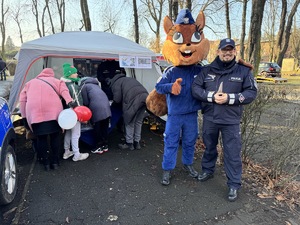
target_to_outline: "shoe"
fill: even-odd
[[[123,144],[118,144],[118,147],[122,150],[127,150],[125,149],[134,150],[134,147],[132,143],[127,143]]]
[[[49,164],[45,164],[44,167],[45,172],[46,171],[50,171],[50,165]]]
[[[192,165],[185,165],[184,163],[183,168],[184,170],[188,172],[191,177],[196,178],[198,177],[198,172],[196,171],[195,170]]]
[[[108,150],[108,145],[105,145],[101,147],[104,152],[107,152]]]
[[[230,202],[234,202],[237,198],[238,196],[237,191],[238,190],[234,188],[230,188],[229,191],[228,195],[228,199]]]
[[[65,152],[63,155],[63,159],[67,159],[74,155],[74,152],[72,151],[68,151],[70,150],[66,151]]]
[[[203,182],[211,178],[213,178],[213,174],[208,173],[204,172],[205,173],[199,174],[197,179],[202,182]]]
[[[87,159],[89,156],[89,154],[87,153],[80,153],[80,155],[76,157],[74,154],[74,157],[71,159],[76,162],[77,161],[79,161]]]
[[[50,168],[54,170],[57,170],[59,168],[59,164],[53,163],[55,164],[51,164]]]
[[[103,150],[102,147],[99,147],[95,149],[90,152],[98,154],[103,154]]]
[[[171,183],[170,182],[171,175],[170,171],[165,171],[164,169],[163,174],[161,184],[167,186]]]
[[[139,142],[135,141],[134,142],[134,149],[140,150],[141,148],[141,146]]]

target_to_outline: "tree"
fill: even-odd
[[[80,0],[80,5],[83,21],[83,25],[86,31],[91,31],[92,29],[91,22],[90,18],[88,5],[87,0]]]
[[[22,28],[21,24],[22,20],[21,15],[21,11],[24,6],[25,5],[19,4],[17,4],[15,9],[12,10],[12,17],[15,22],[16,22],[18,29],[18,31],[21,43],[23,43],[23,39]]]
[[[135,42],[138,43],[139,43],[139,23],[138,16],[137,5],[136,0],[133,0],[133,4],[134,18],[134,24],[135,38]]]
[[[65,30],[65,9],[66,11],[65,4],[65,0],[56,0],[56,4],[58,11],[60,23],[61,32],[64,32]]]
[[[2,0],[1,3],[1,17],[0,26],[2,37],[1,50],[2,50],[1,52],[3,59],[5,55],[5,47],[6,31],[6,20],[7,14],[9,10],[9,8],[8,6],[5,10],[5,0]]]
[[[150,29],[155,35],[156,36],[155,47],[154,51],[158,53],[160,52],[160,26],[162,19],[162,14],[163,6],[166,1],[167,0],[141,0],[141,3],[146,7],[146,11],[145,12],[144,17]],[[155,26],[153,26],[151,21],[149,20],[149,16],[153,19]]]
[[[248,48],[248,54],[247,61],[254,65],[254,74],[257,74],[258,66],[260,62],[260,58],[261,58],[260,54],[261,44],[260,46],[261,36],[261,28],[263,16],[264,9],[266,0],[252,0],[252,4],[251,21],[249,33]]]
[[[15,49],[15,46],[10,36],[7,37],[9,38],[7,38],[5,47],[7,51],[11,51]]]
[[[230,38],[231,38],[231,28],[230,23],[229,8],[229,4],[228,0],[225,0],[225,11],[226,19],[226,23],[227,37]]]
[[[287,2],[286,0],[282,0],[282,6],[283,10],[285,7],[285,13],[284,11],[281,15],[281,20],[278,36],[277,46],[279,50],[279,53],[277,58],[277,62],[279,66],[282,66],[282,62],[285,54],[287,50],[289,43],[290,36],[293,20],[293,18],[296,12],[300,2],[300,0],[295,0],[289,15],[287,21],[286,20],[286,14]],[[286,23],[286,25],[284,28],[285,21]]]
[[[244,59],[245,44],[243,43],[245,43],[246,29],[246,22],[247,6],[248,0],[243,0],[243,4],[242,21],[242,27],[240,41],[240,46],[239,57],[242,59]]]

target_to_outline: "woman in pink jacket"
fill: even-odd
[[[30,128],[37,138],[37,150],[47,172],[50,168],[57,169],[59,164],[59,150],[61,146],[60,143],[60,135],[61,129],[58,123],[58,117],[63,108],[60,96],[69,104],[72,104],[73,100],[65,83],[55,77],[53,69],[49,68],[46,68],[35,78],[26,83],[20,95],[20,109],[22,117],[26,119]],[[48,143],[47,141],[49,135],[50,137],[50,144],[51,148],[48,153]]]

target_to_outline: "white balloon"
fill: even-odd
[[[67,130],[70,129],[72,129],[76,124],[78,119],[76,114],[73,109],[69,108],[64,110],[59,114],[58,121],[60,127]]]

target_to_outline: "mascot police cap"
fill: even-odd
[[[188,9],[185,9],[181,10],[177,17],[177,18],[175,22],[175,24],[194,24],[195,22],[189,10]]]

